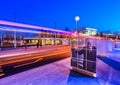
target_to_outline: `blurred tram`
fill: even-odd
[[[69,45],[70,43],[70,36],[69,34],[61,33],[56,32],[58,33],[52,32],[54,33],[47,32],[31,33],[21,32],[17,32],[16,35],[16,47],[20,47],[25,46],[26,43],[28,47],[29,46],[36,46],[38,42],[39,44],[39,45],[43,46],[50,45]],[[14,31],[10,31],[6,30],[8,31],[0,30],[2,31],[0,40],[0,44],[1,48],[5,48],[14,47],[14,41],[15,43],[14,38]]]
[[[56,29],[52,28],[44,27],[33,25],[21,23],[8,21],[0,20],[0,49],[3,48],[7,48],[11,47],[15,48],[23,46],[33,46],[37,44],[42,45],[40,46],[51,45],[69,45],[70,43],[70,39],[72,32]]]
[[[38,43],[42,45],[42,46],[49,45],[69,45],[70,43],[70,39],[69,35],[57,33],[53,34],[55,33],[42,32],[41,31],[40,36],[36,37],[28,37],[24,38],[24,42],[27,42],[28,47],[29,46],[33,46],[37,44]]]

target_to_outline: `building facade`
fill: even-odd
[[[81,34],[93,36],[97,34],[97,29],[93,28],[83,27],[82,28],[78,28],[73,31],[76,31]]]

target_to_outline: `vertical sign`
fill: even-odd
[[[108,50],[109,52],[108,44],[108,40],[97,40],[97,56],[106,57],[108,57]]]
[[[112,52],[113,46],[113,41],[112,40],[108,40],[108,51],[111,52]]]

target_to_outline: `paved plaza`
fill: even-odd
[[[97,77],[95,78],[89,77],[73,71],[71,69],[70,62],[70,58],[68,58],[58,61],[48,64],[41,66],[28,70],[22,72],[9,76],[5,77],[1,79],[0,80],[0,85],[89,85],[120,85],[120,71],[119,66],[120,68],[120,62],[116,61],[116,56],[113,60],[113,56],[115,56],[115,53],[110,53],[109,56],[111,57],[107,58],[103,58],[99,57],[97,59]],[[118,55],[117,58],[119,57],[120,60],[120,58]],[[111,64],[109,63],[113,63],[113,65]]]

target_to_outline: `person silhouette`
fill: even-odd
[[[84,69],[85,69],[92,72],[96,72],[96,47],[91,45],[90,41],[89,43],[88,41],[86,44],[86,46],[85,46],[81,49],[80,50],[76,50],[76,52],[78,55],[78,67]],[[83,57],[80,56],[84,55],[83,56]],[[81,60],[81,58],[82,58],[82,59]],[[81,62],[82,62],[82,63],[81,64]]]
[[[96,47],[91,45],[91,43],[89,42],[87,42],[85,47],[84,47],[80,50],[78,50],[78,55],[84,54],[82,55],[84,55],[84,59],[87,60],[95,61],[96,59]]]

